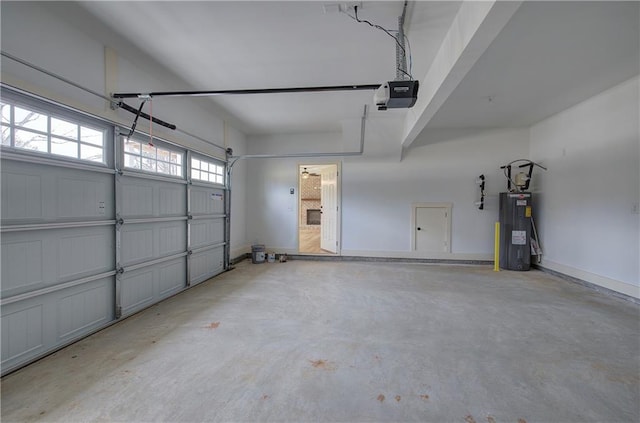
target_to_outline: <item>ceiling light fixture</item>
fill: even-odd
[[[310,175],[309,171],[308,173],[306,166],[301,174],[303,180],[304,179],[308,179]]]

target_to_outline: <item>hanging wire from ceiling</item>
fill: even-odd
[[[410,40],[406,34],[404,34],[404,40],[406,40],[407,44],[408,55],[409,65],[409,73],[403,72],[408,76],[412,79],[413,79],[412,74],[412,56]],[[394,32],[398,32],[400,31],[396,31]]]
[[[397,34],[401,31],[387,29],[379,25],[373,23],[368,20],[364,19],[360,19],[358,16],[358,6],[356,5],[353,7],[354,11],[354,15],[351,14],[344,10],[340,9],[341,12],[345,14],[352,19],[359,23],[365,23],[374,28],[382,31],[392,38],[393,38],[397,45],[403,53],[404,57],[409,59],[409,73],[397,66],[397,70],[403,73],[407,76],[413,81],[412,70],[412,57],[410,43],[408,38],[405,34],[403,37],[407,42],[407,48],[401,43],[397,36],[393,35],[393,32]]]
[[[153,104],[153,100],[150,96],[149,101],[149,117],[150,115],[149,124],[149,146],[154,146],[153,141],[153,110],[152,106]]]

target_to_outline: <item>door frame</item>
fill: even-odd
[[[298,162],[296,166],[297,184],[297,196],[296,219],[296,253],[302,255],[315,255],[312,253],[308,253],[300,252],[300,242],[299,237],[301,213],[300,214],[301,200],[301,172],[303,167],[320,166],[324,166],[335,165],[338,173],[337,178],[336,197],[336,201],[338,209],[336,219],[336,236],[337,244],[336,253],[322,253],[323,255],[336,256],[341,256],[342,242],[342,174],[341,161],[330,162],[310,160],[310,161]]]
[[[451,253],[451,233],[452,211],[453,203],[439,203],[432,202],[428,203],[412,203],[411,208],[411,223],[410,227],[411,251],[418,251],[416,248],[416,218],[417,208],[447,208],[447,226],[446,231],[447,251],[443,252],[446,254]]]

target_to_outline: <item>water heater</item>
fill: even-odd
[[[531,234],[532,198],[530,192],[500,192],[499,207],[500,237],[500,252],[499,263],[501,268],[509,270],[525,271],[530,269],[531,259]]]

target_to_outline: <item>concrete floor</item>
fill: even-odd
[[[493,273],[491,266],[444,266],[419,264],[291,261],[283,263],[253,265],[244,261],[234,270],[165,301],[2,379],[2,421],[176,421],[185,422],[208,421],[346,421],[499,422],[639,422],[640,307],[536,271]]]

